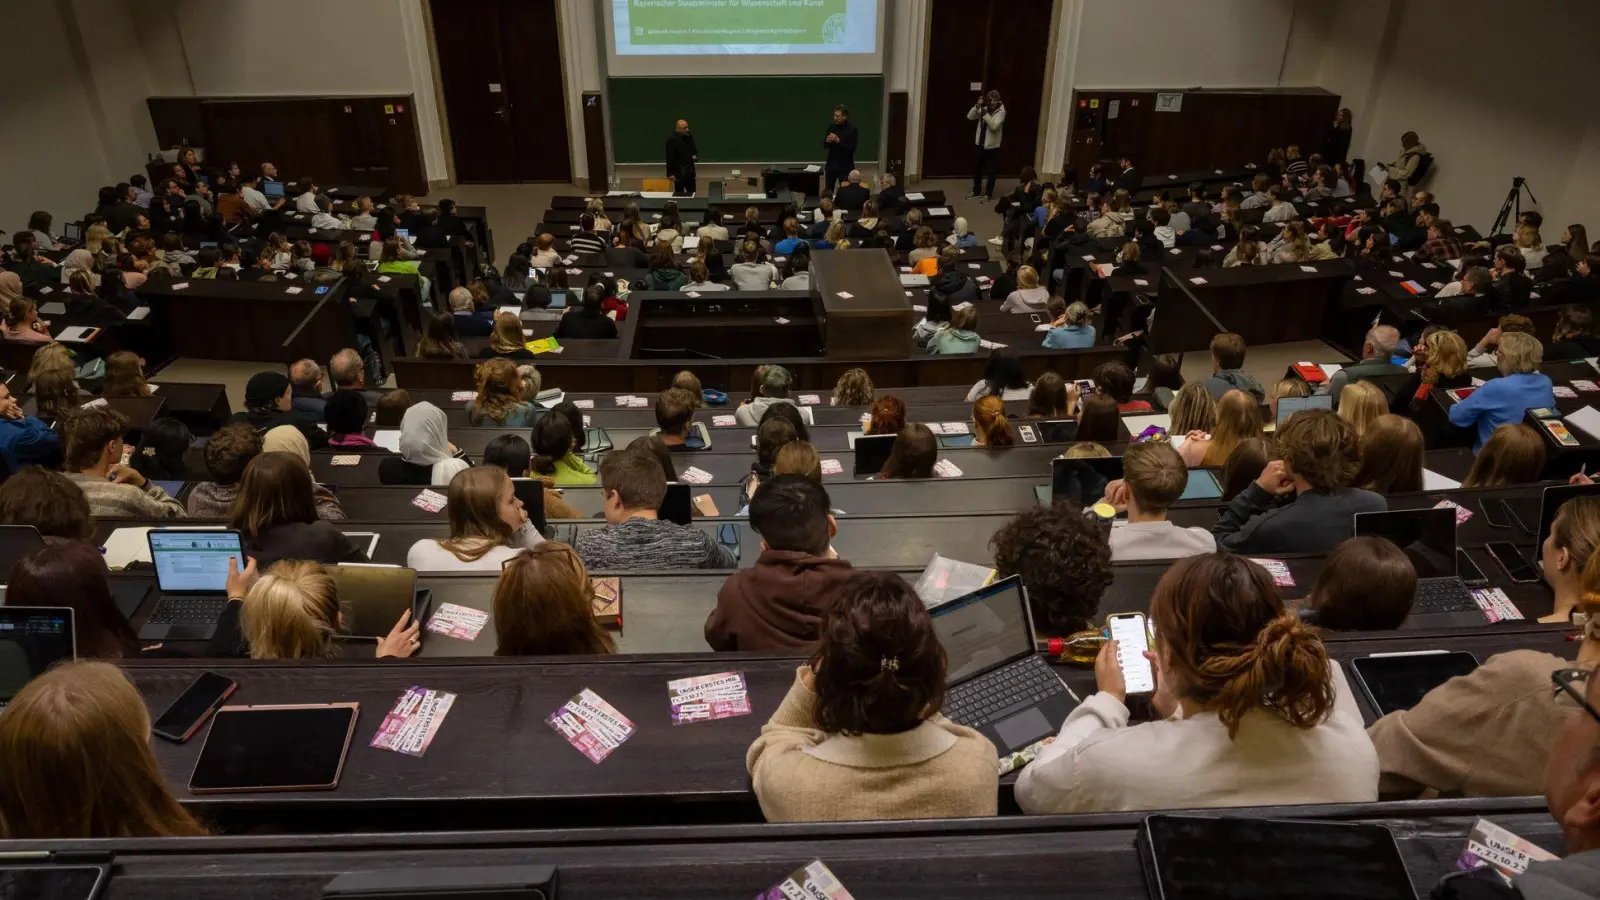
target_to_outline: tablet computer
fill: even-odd
[[[217,710],[189,782],[189,790],[194,794],[327,790],[337,787],[359,713],[359,703],[264,706],[227,706]]]
[[[45,900],[97,900],[109,878],[109,865],[72,865],[47,864],[43,865],[0,865],[0,898],[41,898]]]
[[[1369,656],[1353,659],[1350,664],[1360,688],[1378,716],[1412,708],[1431,690],[1454,677],[1469,674],[1478,667],[1478,662],[1472,654],[1464,651],[1425,651],[1421,652]]]

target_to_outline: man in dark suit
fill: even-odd
[[[1141,186],[1143,179],[1142,173],[1137,172],[1130,158],[1124,156],[1118,159],[1122,169],[1113,188],[1127,190],[1130,194],[1137,193]]]
[[[858,129],[848,121],[848,109],[842,104],[833,109],[833,120],[822,144],[827,153],[825,165],[825,190],[830,193],[839,182],[844,181],[855,167],[854,156],[858,140]]]
[[[425,211],[427,222],[422,229],[412,235],[414,246],[420,249],[447,249],[450,245],[450,236],[441,223],[440,211],[435,209]]]
[[[114,234],[135,226],[139,217],[146,214],[146,210],[134,203],[135,191],[130,183],[119,183],[116,187],[118,201],[107,216],[107,224]]]
[[[908,202],[904,191],[898,186],[896,177],[891,173],[884,172],[879,177],[879,182],[882,186],[877,197],[877,202],[880,213],[880,218],[889,218],[903,214],[907,208]]]
[[[854,212],[860,212],[864,204],[871,196],[870,189],[861,184],[862,175],[859,170],[853,169],[849,173],[847,182],[839,186],[835,194],[834,201],[838,208]]]
[[[665,156],[667,176],[674,181],[674,192],[679,195],[688,196],[695,194],[696,184],[696,165],[698,157],[697,147],[686,120],[677,120],[675,132],[666,139]]]

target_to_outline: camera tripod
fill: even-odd
[[[1523,191],[1527,192],[1531,203],[1537,205],[1538,201],[1526,184],[1526,179],[1522,177],[1513,177],[1513,184],[1491,229],[1490,235],[1495,235],[1503,233],[1503,229],[1508,222],[1520,220],[1522,210],[1520,198]],[[1513,208],[1515,209],[1515,219],[1511,219]]]

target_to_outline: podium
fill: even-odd
[[[826,359],[836,360],[904,359],[908,354],[914,318],[910,303],[900,282],[898,271],[886,251],[879,249],[823,250],[812,255],[810,266],[814,307],[822,320]]]

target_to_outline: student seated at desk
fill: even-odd
[[[616,323],[604,313],[602,307],[606,297],[605,286],[591,283],[584,291],[581,305],[577,310],[569,309],[557,324],[553,336],[558,339],[587,340],[616,338],[618,334]],[[521,334],[520,321],[516,330]],[[531,352],[527,358],[532,358]]]
[[[1197,431],[1188,432],[1179,449],[1182,459],[1191,468],[1221,466],[1242,441],[1261,437],[1263,433],[1257,404],[1243,391],[1231,390],[1216,404],[1215,418],[1209,434]]]
[[[437,312],[426,316],[422,336],[416,347],[416,357],[423,359],[448,360],[463,360],[467,358],[466,350],[458,338],[454,315],[449,312]]]
[[[1271,251],[1268,245],[1256,239],[1257,231],[1254,227],[1245,226],[1240,232],[1237,242],[1224,258],[1223,263],[1224,268],[1247,266],[1268,265],[1271,261]]]
[[[603,459],[600,470],[607,525],[580,533],[574,547],[589,568],[602,570],[736,568],[738,560],[732,552],[692,525],[684,526],[658,519],[657,512],[666,491],[666,481],[660,465],[649,454],[630,449],[610,453]]]
[[[1476,456],[1466,478],[1462,482],[1463,488],[1488,488],[1531,484],[1540,480],[1546,464],[1547,452],[1544,440],[1533,428],[1521,423],[1498,426]]]
[[[128,419],[108,406],[75,409],[59,424],[64,436],[64,452],[67,478],[81,488],[95,517],[166,518],[183,516],[184,508],[158,485],[149,482],[135,469],[121,464],[124,448],[122,436],[128,429]]]
[[[935,284],[930,290],[926,301],[927,305],[923,319],[914,326],[912,336],[916,349],[923,350],[927,348],[929,342],[940,329],[948,325],[952,316],[952,303],[950,298]]]
[[[273,563],[264,574],[258,574],[258,560],[252,556],[243,572],[230,559],[227,583],[228,602],[205,656],[212,657],[244,657],[257,660],[313,660],[340,657],[342,648],[336,637],[343,629],[343,617],[334,581],[322,564],[300,558]],[[420,648],[419,627],[408,608],[385,637],[376,642],[374,658],[408,658]]]
[[[665,242],[657,242],[651,251],[646,280],[648,290],[661,291],[674,291],[680,289],[687,281],[684,271],[678,265],[671,245]]]
[[[262,453],[284,453],[295,456],[310,472],[311,462],[309,447],[302,434],[296,429],[286,426],[281,426],[268,430],[262,437]],[[313,482],[313,495],[318,518],[329,521],[343,521],[346,517],[336,496],[328,487]]]
[[[301,431],[312,448],[319,450],[327,446],[328,434],[318,427],[316,419],[308,414],[292,412],[291,381],[282,372],[258,372],[247,382],[245,394],[246,410],[233,415],[228,422],[244,422],[262,432],[281,425],[290,425]]]
[[[524,552],[519,550],[503,567],[494,593],[492,611],[497,640],[496,656],[606,655],[616,652],[615,642],[593,617],[592,606],[594,591],[590,577],[579,556],[569,547],[561,543],[547,542]]]
[[[917,229],[914,238],[915,246],[908,255],[908,262],[912,267],[915,274],[931,276],[937,273],[937,261],[940,251],[937,237],[930,227],[922,226]]]
[[[753,237],[747,237],[739,243],[735,256],[735,264],[728,269],[729,276],[734,282],[736,291],[762,291],[769,290],[773,282],[777,280],[777,272],[773,265],[767,261],[767,254]]]
[[[471,291],[464,287],[458,287],[451,291],[448,298],[456,331],[463,337],[488,337],[492,333],[494,325],[494,311],[486,308],[480,310],[476,305]]]
[[[1052,371],[1042,374],[1036,381],[1029,396],[1029,405],[1026,417],[1030,419],[1064,419],[1071,418],[1076,405],[1076,387],[1070,387],[1060,375]]]
[[[1363,381],[1348,385],[1341,393],[1337,403],[1339,416],[1349,422],[1355,430],[1358,438],[1363,436],[1368,426],[1387,410],[1388,402],[1382,388],[1371,382]]]
[[[142,431],[140,438],[130,458],[129,464],[149,480],[167,480],[186,481],[188,476],[185,455],[195,438],[186,425],[171,416],[162,416],[153,419]]]
[[[1008,348],[1000,348],[991,352],[985,363],[984,378],[974,384],[965,397],[965,402],[971,403],[988,396],[998,396],[1005,402],[1027,400],[1032,389],[1024,373],[1021,359]]]
[[[730,290],[729,286],[711,280],[711,274],[705,262],[700,259],[696,259],[689,264],[688,279],[678,290],[685,292],[692,292],[723,291]],[[800,289],[809,290],[809,276],[807,275],[804,288],[791,288],[786,286],[792,281],[794,277],[785,280],[785,290]]]
[[[13,341],[39,343],[50,343],[52,339],[47,327],[39,318],[35,301],[25,297],[21,297],[12,301],[9,308],[4,315],[4,338]]]
[[[1213,337],[1209,348],[1214,372],[1204,382],[1213,399],[1218,399],[1229,390],[1238,389],[1250,395],[1258,404],[1266,401],[1265,390],[1257,379],[1243,370],[1247,347],[1239,334],[1223,332]]]
[[[1562,308],[1551,336],[1551,343],[1544,348],[1542,359],[1548,361],[1582,360],[1600,355],[1600,336],[1595,335],[1593,311],[1584,306],[1570,305]]]
[[[0,524],[30,526],[38,530],[47,545],[75,542],[93,546],[95,523],[87,500],[82,491],[60,473],[39,465],[30,465],[0,483]]]
[[[1111,397],[1117,402],[1119,414],[1152,412],[1152,407],[1148,401],[1133,399],[1135,380],[1134,371],[1122,362],[1107,362],[1096,368],[1094,375],[1094,380],[1098,386],[1099,391]]]
[[[974,405],[972,415],[972,429],[974,445],[991,448],[1003,448],[1015,446],[1016,438],[1006,417],[1004,402],[996,395],[987,395],[978,400]]]
[[[535,477],[551,479],[547,483],[556,486],[582,486],[596,484],[596,475],[575,452],[575,431],[568,417],[557,411],[551,411],[540,417],[531,432],[533,457],[531,467]]]
[[[1412,492],[1423,490],[1424,439],[1418,425],[1411,420],[1391,414],[1383,414],[1368,425],[1361,437],[1361,467],[1353,482],[1359,488],[1387,496],[1392,492]]]
[[[980,339],[976,329],[978,322],[978,313],[975,305],[966,305],[952,311],[950,321],[938,329],[928,341],[928,352],[935,355],[955,355],[976,353],[980,348]]]
[[[1017,271],[1017,289],[1005,299],[1000,311],[1006,313],[1026,313],[1043,311],[1050,295],[1049,289],[1041,286],[1038,272],[1033,266],[1023,265]]]
[[[1111,557],[1105,530],[1082,515],[1079,510],[1057,505],[1036,505],[1012,518],[995,533],[990,542],[998,577],[1020,576],[1026,589],[1032,616],[1040,638],[1066,637],[1090,627],[1104,593],[1112,582]]]
[[[881,480],[902,479],[923,479],[933,477],[933,469],[937,462],[938,444],[930,429],[919,423],[911,423],[903,427],[897,434],[889,456],[877,478]]]
[[[0,819],[9,840],[201,836],[207,833],[170,794],[152,750],[149,712],[139,693],[118,667],[108,663],[84,660],[59,664],[24,686],[11,701],[0,724],[0,763],[9,775],[0,789]]]
[[[1468,349],[1459,334],[1451,330],[1440,328],[1427,333],[1417,345],[1407,367],[1413,370],[1413,375],[1396,389],[1390,408],[1393,413],[1414,417],[1421,413],[1434,391],[1470,387],[1472,377],[1467,371]]]
[[[495,313],[489,344],[480,351],[478,355],[482,359],[497,358],[513,360],[534,360],[534,354],[526,348],[527,339],[519,316],[508,311]],[[561,323],[557,324],[556,336],[561,337]]]
[[[1147,441],[1129,445],[1123,458],[1124,478],[1110,482],[1105,489],[1104,501],[1127,515],[1126,525],[1111,528],[1109,542],[1113,561],[1173,559],[1216,551],[1216,539],[1203,527],[1180,528],[1167,520],[1167,511],[1182,495],[1188,480],[1188,472],[1183,460],[1168,442]]]
[[[17,561],[10,574],[3,605],[15,607],[70,607],[73,611],[73,628],[77,658],[115,659],[137,659],[141,652],[136,633],[118,608],[112,596],[103,554],[87,543],[71,541],[50,543]]]
[[[533,403],[521,399],[523,386],[515,365],[506,358],[488,359],[477,366],[475,371],[476,395],[466,406],[469,423],[474,427],[491,427],[530,428],[539,412]]]
[[[247,555],[269,565],[283,559],[314,560],[327,564],[369,561],[365,552],[335,526],[321,517],[316,501],[316,486],[305,463],[292,452],[263,452],[248,463],[241,480],[239,496],[231,512],[229,527],[240,531]]]
[[[740,404],[735,413],[738,424],[744,427],[757,427],[770,407],[783,404],[795,405],[789,396],[794,384],[794,379],[791,373],[781,365],[760,365],[753,374],[750,400]]]
[[[24,414],[18,402],[6,385],[0,383],[0,457],[4,462],[8,472],[14,473],[26,466],[37,464],[55,465],[61,456],[62,445],[57,433],[41,418]],[[58,419],[51,408],[42,405],[37,407],[41,413],[51,415],[53,420]],[[70,390],[76,399],[76,388],[68,377],[62,391]],[[59,409],[64,414],[76,410],[78,405],[74,402]],[[33,386],[38,400],[42,403],[44,398],[39,392],[39,384],[36,380]]]
[[[1238,553],[1324,553],[1352,535],[1354,513],[1387,511],[1385,497],[1349,486],[1359,467],[1359,442],[1351,425],[1330,411],[1307,411],[1297,413],[1277,429],[1277,446],[1281,459],[1268,463],[1257,479],[1223,509],[1212,531],[1222,549]]]
[[[1364,536],[1349,539],[1339,544],[1325,560],[1314,585],[1300,612],[1303,620],[1327,630],[1366,631],[1385,631],[1398,629],[1410,615],[1416,594],[1417,580],[1416,568],[1403,550],[1384,537]]]
[[[828,544],[837,531],[826,489],[805,475],[785,474],[768,479],[750,501],[750,526],[762,538],[762,551],[754,566],[731,575],[718,592],[716,607],[707,618],[704,630],[707,644],[715,651],[771,651],[810,650],[816,644],[821,616],[855,572],[848,562],[839,560]]]
[[[844,372],[837,381],[830,400],[830,405],[840,407],[872,407],[875,396],[875,388],[871,379],[865,369],[853,368]]]
[[[960,255],[947,249],[938,256],[936,274],[932,277],[930,294],[934,289],[944,295],[952,306],[967,303],[977,303],[982,297],[980,286],[976,280],[967,276],[960,268]]]
[[[1450,407],[1448,417],[1451,424],[1461,427],[1477,427],[1477,438],[1473,452],[1478,452],[1499,425],[1520,422],[1529,408],[1556,406],[1552,382],[1548,376],[1537,371],[1541,361],[1542,347],[1537,339],[1528,334],[1507,333],[1500,335],[1497,356],[1502,377],[1489,380],[1470,395]]]
[[[488,465],[460,471],[449,484],[447,511],[450,533],[447,539],[420,539],[408,550],[406,566],[420,572],[482,571],[498,572],[504,562],[527,548],[536,547],[545,540],[532,525],[506,471],[498,466]]]
[[[704,425],[693,420],[697,398],[685,390],[673,388],[659,393],[654,408],[658,429],[656,433],[666,448],[672,452],[711,450],[711,435]]]
[[[1107,642],[1096,661],[1097,692],[1071,713],[1057,738],[1019,775],[1015,794],[1021,809],[1032,814],[1373,801],[1378,797],[1378,757],[1362,728],[1362,717],[1338,664],[1330,661],[1320,636],[1287,610],[1270,576],[1256,563],[1224,552],[1181,559],[1163,576],[1152,599],[1150,617],[1157,636],[1155,650],[1146,654],[1158,671],[1152,707],[1163,720],[1130,726],[1116,642]]]
[[[867,820],[989,816],[997,813],[998,791],[995,747],[980,733],[946,720],[939,712],[945,691],[944,655],[925,606],[908,584],[892,573],[859,573],[842,586],[836,600],[823,614],[816,657],[798,669],[794,684],[747,754],[747,766],[764,815],[770,822]]]
[[[1075,301],[1066,307],[1060,318],[1052,322],[1042,341],[1042,346],[1048,349],[1081,349],[1093,346],[1096,338],[1096,329],[1090,322],[1091,317],[1088,307],[1080,301]]]
[[[323,409],[329,436],[328,449],[343,454],[385,454],[389,452],[364,435],[363,431],[368,419],[369,405],[363,392],[340,389],[329,396]]]
[[[863,426],[864,433],[880,435],[887,434],[897,434],[905,427],[907,411],[904,401],[892,395],[885,395],[877,400],[870,411],[870,418],[867,424]]]
[[[447,416],[432,403],[422,402],[407,408],[400,422],[400,457],[387,456],[380,460],[379,473],[381,483],[388,484],[447,486],[455,474],[471,465],[447,438]]]
[[[556,489],[554,479],[549,476],[530,475],[532,451],[527,441],[515,434],[502,434],[493,439],[486,445],[483,456],[483,465],[502,468],[511,479],[532,477],[543,484],[543,501],[546,520],[584,518],[580,512],[565,501],[560,491]]]
[[[186,500],[186,512],[189,517],[200,519],[228,518],[239,493],[241,477],[247,464],[264,450],[261,434],[245,423],[227,424],[210,437],[203,450],[204,462],[212,480],[200,482],[192,486]]]

